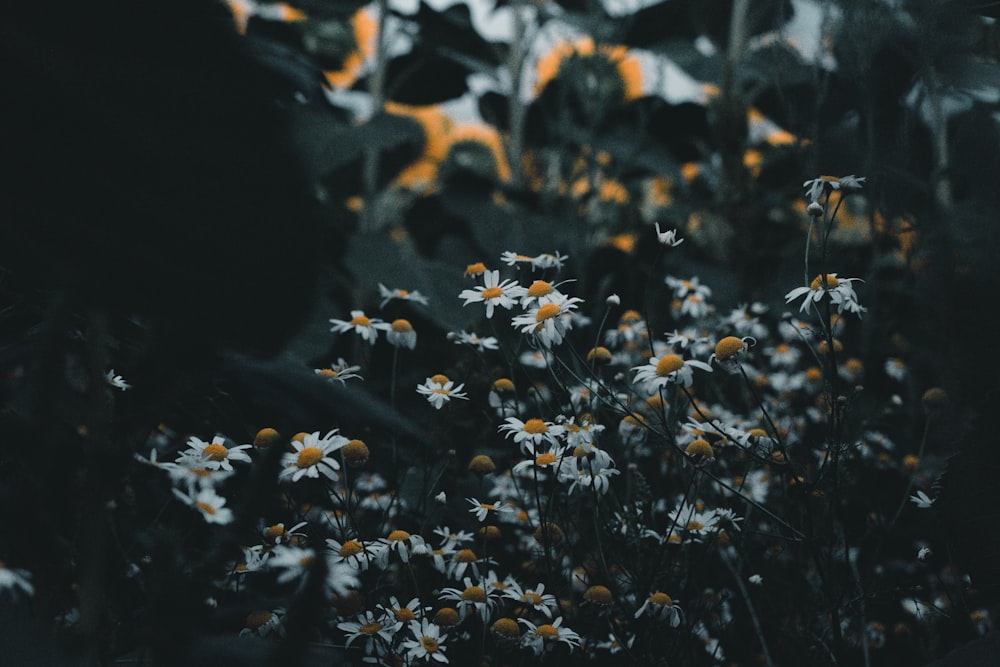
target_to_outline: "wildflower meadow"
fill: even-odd
[[[2,57],[14,110],[0,153],[18,173],[5,183],[0,263],[0,666],[448,665],[829,666],[1000,664],[1000,499],[993,424],[1000,360],[990,343],[999,288],[997,222],[1000,205],[1000,36],[995,3],[843,0],[571,0],[180,1],[160,5],[45,3],[12,12]]]

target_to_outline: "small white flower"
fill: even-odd
[[[633,617],[638,618],[645,614],[655,619],[668,622],[673,627],[678,627],[681,623],[683,619],[683,613],[675,600],[665,593],[657,591],[650,595],[636,611]]]
[[[468,511],[474,514],[479,522],[484,522],[491,511],[497,513],[512,513],[514,509],[498,500],[493,503],[483,503],[474,498],[465,498],[473,507]]]
[[[500,306],[510,311],[517,300],[526,295],[527,289],[520,286],[513,280],[505,280],[500,282],[498,270],[484,272],[484,286],[478,286],[472,289],[463,290],[458,297],[465,300],[464,306],[477,302],[483,302],[486,306],[486,318],[492,318],[495,307]]]
[[[609,307],[618,307],[621,303],[621,297],[617,294],[610,294],[606,299],[606,305]]]
[[[341,436],[334,430],[321,438],[318,431],[305,435],[301,441],[293,440],[291,444],[295,451],[283,453],[282,464],[282,469],[279,475],[280,480],[289,479],[293,482],[297,482],[304,477],[317,479],[321,474],[332,481],[337,481],[340,463],[331,455],[349,442],[347,438]]]
[[[224,507],[226,499],[218,495],[211,488],[203,488],[193,497],[173,488],[173,494],[187,505],[198,510],[207,523],[226,524],[231,523],[234,517],[232,510]]]
[[[763,577],[758,574],[753,574],[748,578],[748,582],[756,586],[759,586],[763,584]]]
[[[464,384],[455,385],[454,382],[442,374],[438,374],[431,377],[427,378],[423,384],[417,386],[417,392],[425,397],[434,408],[440,410],[444,404],[452,399],[459,399],[468,400],[467,394],[460,391],[464,388]]]
[[[807,189],[805,196],[809,201],[814,203],[818,201],[819,197],[826,192],[837,190],[852,191],[861,189],[867,177],[857,177],[853,175],[849,175],[838,178],[829,176],[821,176],[815,179],[808,180],[803,183],[803,187]]]
[[[382,300],[379,307],[381,309],[385,307],[389,301],[394,299],[405,301],[410,301],[424,305],[428,305],[428,299],[416,290],[410,291],[402,289],[390,289],[381,283],[378,286]]]
[[[677,238],[677,230],[673,229],[665,232],[661,232],[659,222],[655,222],[655,226],[657,239],[660,244],[670,247],[675,247],[683,243],[684,239]]]
[[[512,326],[520,329],[523,334],[532,335],[544,348],[549,348],[554,344],[561,344],[568,330],[572,328],[571,311],[575,310],[582,299],[575,297],[570,297],[559,303],[550,302],[538,306],[521,315],[512,318]]]
[[[363,311],[359,310],[351,310],[351,320],[330,319],[329,321],[334,325],[330,330],[332,332],[341,333],[353,331],[362,337],[362,339],[374,345],[378,336],[378,331],[385,331],[391,328],[389,324],[379,319],[367,317]]]
[[[932,555],[932,550],[928,547],[924,546],[919,549],[917,555],[918,560],[923,561],[927,561]]]
[[[658,358],[654,357],[645,365],[631,368],[636,372],[634,380],[635,385],[645,383],[646,390],[651,393],[656,393],[660,388],[670,384],[678,384],[684,387],[690,387],[693,383],[693,369],[697,368],[712,373],[712,367],[704,362],[693,360],[685,360],[675,354],[668,354]]]
[[[419,622],[415,620],[410,622],[409,628],[414,638],[405,640],[401,647],[407,650],[407,657],[412,660],[435,661],[448,664],[448,658],[444,655],[445,647],[445,639],[442,635],[440,627],[426,619],[423,619]]]
[[[315,374],[325,379],[333,381],[338,381],[343,385],[349,379],[356,379],[363,380],[363,377],[357,374],[361,367],[357,365],[349,365],[343,358],[339,358],[336,364],[333,364],[328,368],[315,369]]]
[[[922,491],[918,491],[916,495],[911,495],[909,499],[921,509],[927,509],[931,507],[935,501],[929,497]]]
[[[838,306],[838,313],[849,312],[860,314],[867,310],[859,304],[856,292],[850,283],[861,280],[857,278],[839,278],[835,272],[823,275],[819,275],[807,286],[795,288],[785,295],[786,303],[790,303],[801,297],[806,296],[800,308],[800,312],[806,312],[812,303],[818,303],[825,297],[829,298],[832,305]]]
[[[131,385],[126,382],[121,375],[116,375],[114,369],[110,369],[105,376],[106,380],[109,385],[122,391],[124,391],[131,388]]]
[[[188,449],[180,453],[176,463],[183,463],[186,458],[196,459],[205,469],[233,471],[232,461],[249,463],[251,459],[245,450],[249,450],[253,448],[251,444],[227,447],[225,437],[216,435],[210,444],[196,437],[190,437],[187,443]]]
[[[392,345],[398,347],[405,347],[411,350],[415,348],[417,340],[417,335],[410,322],[405,319],[396,319],[391,324],[386,333],[387,340]]]
[[[447,336],[456,344],[463,344],[475,347],[481,352],[488,350],[499,350],[499,343],[497,338],[489,336],[485,337],[481,337],[472,332],[461,331]]]

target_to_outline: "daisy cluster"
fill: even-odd
[[[803,302],[795,316],[758,301],[725,308],[713,301],[714,289],[696,276],[677,276],[664,268],[659,286],[668,326],[653,323],[640,305],[613,295],[593,304],[570,294],[565,255],[504,252],[494,270],[479,261],[468,265],[463,279],[475,283],[456,294],[476,320],[460,331],[436,332],[454,359],[403,358],[427,379],[417,385],[390,382],[393,404],[405,403],[430,436],[424,444],[386,436],[370,444],[334,429],[284,436],[265,426],[245,445],[219,434],[210,439],[159,432],[138,462],[153,469],[168,501],[191,524],[235,539],[240,555],[219,564],[207,600],[246,611],[239,636],[277,638],[289,635],[289,613],[300,597],[321,592],[323,605],[310,630],[317,639],[371,665],[590,662],[597,664],[651,664],[650,655],[678,664],[709,665],[759,660],[781,664],[782,636],[833,646],[846,657],[880,650],[901,638],[932,632],[935,622],[964,613],[952,600],[957,577],[932,531],[894,527],[936,509],[929,481],[937,463],[890,424],[908,414],[905,361],[897,356],[866,365],[854,352],[863,309],[855,280],[830,272],[787,292],[779,307]],[[395,359],[423,343],[408,320],[386,321],[356,309],[349,319],[331,319],[333,334],[359,337],[363,350],[385,338]],[[269,485],[279,502],[270,515],[237,522],[248,479],[271,465]],[[878,418],[850,417],[869,378],[899,389]],[[316,374],[340,385],[359,380],[371,367],[342,358]],[[31,595],[31,572],[0,565],[0,588]],[[394,301],[432,307],[421,293],[379,284],[380,309]],[[651,239],[672,254],[683,240],[657,229]],[[923,395],[928,420],[947,397],[934,388]],[[871,495],[859,521],[844,529],[856,498]],[[990,611],[976,608],[969,621],[984,632],[991,626]],[[894,599],[893,604],[850,605],[865,585],[867,600]],[[824,180],[807,194],[818,202],[832,181]],[[107,382],[120,389],[124,381],[112,371]],[[149,565],[138,563],[133,576],[143,577]]]

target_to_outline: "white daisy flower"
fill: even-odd
[[[801,297],[805,297],[800,309],[801,313],[807,311],[811,304],[820,302],[824,297],[829,297],[831,304],[838,306],[838,314],[845,311],[860,314],[867,310],[861,306],[851,283],[861,279],[855,278],[839,278],[835,272],[823,275],[819,275],[806,287],[799,287],[792,290],[785,295],[786,303],[790,303]]]
[[[193,497],[180,491],[176,487],[173,491],[174,495],[187,505],[198,510],[207,523],[227,524],[233,521],[234,517],[232,510],[225,507],[226,499],[218,495],[212,488],[203,488]]]
[[[671,598],[668,594],[658,591],[650,595],[638,609],[635,613],[633,617],[638,618],[644,614],[661,621],[666,621],[673,627],[678,627],[681,623],[683,619],[683,613],[677,602]]]
[[[387,340],[392,345],[396,347],[405,347],[411,350],[415,348],[417,340],[417,335],[410,322],[405,319],[396,319],[391,324],[386,333]]]
[[[477,348],[479,352],[490,350],[499,350],[499,342],[497,338],[489,336],[485,337],[481,337],[471,332],[461,331],[448,334],[448,338],[456,344],[467,345]]]
[[[378,336],[378,331],[385,331],[391,328],[389,324],[379,319],[367,317],[363,311],[359,310],[351,310],[351,320],[341,320],[332,318],[329,320],[334,326],[329,330],[332,332],[341,333],[353,331],[362,337],[362,339],[374,345]]]
[[[522,589],[521,585],[513,578],[509,578],[505,583],[503,591],[503,596],[522,604],[550,619],[553,617],[553,613],[559,609],[559,604],[555,595],[544,592],[545,587],[544,583],[540,583],[534,588]]]
[[[0,592],[9,591],[12,597],[17,597],[19,593],[24,593],[31,597],[34,593],[34,588],[31,582],[32,575],[28,570],[8,567],[3,561],[0,561]]]
[[[304,477],[316,479],[321,475],[332,481],[337,481],[340,463],[331,455],[348,443],[348,439],[339,435],[334,429],[321,438],[319,432],[308,433],[301,440],[293,440],[291,444],[295,451],[283,453],[282,464],[282,469],[279,475],[279,480],[289,479],[293,482],[297,482]]]
[[[328,368],[315,369],[315,374],[325,379],[333,381],[338,381],[342,384],[346,384],[346,380],[351,379],[356,379],[363,380],[363,377],[356,373],[362,368],[358,365],[349,365],[343,358],[339,358],[336,364],[333,364]]]
[[[695,360],[685,360],[675,354],[667,354],[659,358],[654,357],[645,365],[631,368],[636,372],[634,380],[635,385],[645,383],[647,392],[652,394],[668,384],[678,384],[684,387],[690,387],[693,383],[693,369],[697,368],[709,372],[713,372],[711,366],[703,362]]]
[[[513,437],[515,444],[520,445],[523,452],[528,455],[533,455],[534,451],[543,443],[548,443],[552,445],[558,445],[560,436],[564,435],[565,427],[537,418],[533,418],[523,421],[515,417],[510,417],[505,420],[505,424],[501,425],[498,430],[507,433],[506,437]]]
[[[345,647],[350,646],[356,639],[363,638],[366,656],[371,656],[379,648],[391,646],[394,636],[392,631],[393,623],[384,613],[376,613],[372,611],[367,611],[358,615],[356,621],[341,622],[336,627],[348,634],[345,639]]]
[[[579,634],[567,628],[561,627],[563,619],[561,616],[550,624],[543,624],[538,626],[523,618],[517,620],[528,628],[523,640],[524,645],[532,649],[536,655],[542,655],[547,648],[558,643],[565,643],[571,650],[580,647],[581,641]]]
[[[481,503],[478,499],[466,497],[466,499],[473,507],[468,511],[474,514],[479,522],[484,522],[491,511],[497,513],[509,513],[513,512],[513,508],[498,500],[493,503]]]
[[[547,303],[531,309],[527,313],[512,318],[512,326],[520,329],[523,334],[532,335],[544,348],[550,348],[554,344],[561,344],[568,330],[572,328],[572,321],[569,315],[583,300],[576,297],[570,297],[559,303]]]
[[[379,282],[378,287],[382,300],[379,307],[381,309],[385,307],[389,301],[394,300],[409,301],[423,305],[428,305],[428,299],[416,290],[410,291],[403,289],[390,289]]]
[[[423,384],[417,386],[417,392],[425,397],[434,408],[440,410],[444,404],[452,399],[459,399],[468,400],[467,394],[461,391],[464,387],[464,384],[455,385],[448,377],[442,374],[438,374],[427,378]]]
[[[463,290],[458,297],[466,300],[463,306],[482,301],[486,306],[486,318],[492,318],[495,307],[500,306],[508,310],[512,309],[515,303],[524,296],[527,290],[519,285],[513,280],[499,281],[499,271],[493,270],[484,272],[484,286],[478,286],[472,289]]]
[[[409,628],[414,638],[405,640],[401,646],[407,651],[407,659],[414,660],[434,661],[448,664],[448,658],[444,655],[445,647],[445,638],[441,633],[441,628],[427,619],[423,619],[419,622],[415,620],[410,622]]]
[[[220,470],[233,471],[232,461],[244,462],[248,463],[252,460],[245,450],[253,449],[251,444],[227,447],[226,440],[223,436],[218,435],[213,438],[210,444],[192,435],[187,442],[188,449],[180,453],[176,462],[179,463],[188,458],[200,461],[207,470]]]

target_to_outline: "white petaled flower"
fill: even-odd
[[[491,511],[497,513],[509,513],[513,512],[513,508],[498,500],[493,503],[482,503],[476,498],[465,498],[473,507],[468,511],[474,514],[479,522],[484,522]]]
[[[410,291],[403,289],[390,289],[381,283],[378,286],[381,298],[380,309],[384,308],[391,300],[409,301],[423,305],[428,305],[428,299],[416,290]]]
[[[558,286],[564,283],[556,285],[544,280],[534,280],[525,290],[525,292],[520,301],[522,308],[526,310],[534,306],[539,306],[550,303],[560,304],[565,302],[570,297],[558,290]]]
[[[362,337],[362,339],[374,345],[378,337],[378,331],[386,331],[391,325],[379,319],[367,317],[363,311],[359,310],[351,310],[351,320],[341,320],[332,318],[329,320],[334,326],[330,328],[330,332],[341,333],[353,331]]]
[[[843,313],[845,310],[859,315],[867,310],[858,302],[858,297],[851,284],[852,282],[862,280],[857,278],[839,278],[835,272],[823,275],[818,275],[808,286],[795,288],[785,295],[786,303],[790,303],[804,296],[805,298],[800,308],[801,313],[807,310],[812,303],[818,303],[825,297],[830,298],[830,303],[838,307],[838,313]]]
[[[909,498],[912,502],[916,504],[919,509],[929,509],[936,500],[931,498],[923,491],[918,491],[916,495],[911,495]]]
[[[175,463],[163,463],[158,466],[166,469],[171,479],[172,484],[186,488],[189,495],[196,494],[199,489],[214,488],[234,474],[234,470],[225,470],[220,468],[212,470],[205,466],[205,462],[202,458],[182,457]]]
[[[668,516],[675,531],[683,533],[687,539],[699,542],[705,537],[717,531],[719,527],[720,516],[715,511],[699,511],[694,504],[684,503],[670,512]]]
[[[518,621],[527,627],[527,632],[522,640],[525,646],[529,647],[538,655],[542,655],[549,647],[559,643],[564,643],[572,650],[581,646],[581,638],[576,632],[561,626],[563,618],[561,617],[549,624],[536,625],[525,619],[519,617]]]
[[[679,356],[671,353],[658,358],[653,358],[645,365],[631,368],[636,372],[634,380],[635,385],[644,383],[648,392],[655,393],[661,388],[669,384],[678,384],[683,387],[690,387],[693,383],[693,369],[697,368],[709,372],[713,372],[711,366],[703,362],[695,360],[685,360]]]
[[[531,263],[534,268],[543,269],[555,269],[558,271],[562,269],[564,263],[569,257],[562,255],[557,251],[554,253],[543,253],[532,258]]]
[[[210,444],[198,438],[192,436],[187,442],[188,449],[180,454],[176,462],[181,463],[183,458],[191,458],[200,461],[207,470],[224,470],[233,471],[232,461],[244,462],[248,463],[252,460],[245,450],[249,450],[253,448],[251,444],[227,447],[225,437],[216,435]]]
[[[392,345],[398,347],[405,347],[409,349],[414,349],[417,341],[417,335],[410,322],[405,319],[396,319],[391,324],[386,333],[387,340]]]
[[[532,476],[536,473],[540,481],[545,479],[543,471],[554,467],[562,457],[566,448],[561,446],[553,446],[546,450],[543,450],[536,454],[534,458],[522,461],[512,467],[511,472],[515,477],[526,476]]]
[[[510,578],[505,582],[505,586],[502,590],[503,596],[526,606],[550,619],[553,617],[553,613],[559,609],[559,603],[555,595],[544,592],[545,587],[544,583],[539,583],[534,589],[530,588],[523,589],[516,580]]]
[[[759,574],[754,574],[748,577],[748,582],[754,585],[759,586],[763,584],[763,577]]]
[[[698,277],[696,276],[686,280],[667,275],[663,281],[673,290],[675,299],[684,299],[690,295],[697,295],[703,300],[711,297],[712,291],[710,287],[701,284]]]
[[[570,484],[569,494],[573,493],[578,487],[591,487],[600,495],[606,494],[610,487],[610,478],[621,473],[617,468],[601,466],[585,456],[563,458],[557,469],[558,478],[560,482]]]
[[[395,553],[403,563],[408,563],[411,555],[416,548],[425,545],[424,539],[420,536],[411,534],[406,531],[398,529],[390,532],[386,538],[380,538],[374,546],[374,554],[379,565],[384,568],[388,564],[390,556]]]
[[[398,632],[404,625],[408,625],[412,621],[419,620],[425,617],[432,608],[422,606],[420,599],[416,597],[412,598],[409,602],[404,605],[398,600],[396,596],[389,596],[389,604],[379,604],[378,607],[389,617],[394,621],[392,628],[393,632]]]
[[[883,367],[886,374],[891,378],[899,382],[905,381],[907,374],[907,366],[903,360],[896,358],[887,358]]]
[[[449,339],[456,344],[463,345],[468,345],[476,348],[481,352],[488,350],[499,350],[499,342],[497,338],[489,336],[485,337],[481,337],[471,332],[461,331],[449,335]]]
[[[505,420],[505,424],[501,425],[498,430],[506,433],[506,437],[513,437],[515,443],[519,445],[524,453],[528,455],[533,455],[537,448],[544,443],[559,445],[559,439],[565,432],[564,426],[545,421],[538,418],[533,418],[523,421],[515,417],[510,417]]]
[[[109,385],[122,391],[128,390],[132,386],[124,380],[122,376],[116,375],[114,369],[112,369],[106,373],[105,377],[106,381]]]
[[[347,539],[342,542],[329,538],[325,540],[330,553],[329,558],[332,563],[345,563],[359,570],[366,570],[371,562],[375,557],[377,551],[371,542],[366,544],[358,539]]]
[[[657,239],[660,244],[671,247],[675,247],[683,243],[684,239],[678,238],[676,228],[665,232],[661,231],[659,222],[655,222],[655,226]]]
[[[857,177],[853,175],[849,175],[838,178],[830,176],[821,176],[817,178],[805,181],[802,188],[806,188],[806,198],[812,203],[818,202],[819,197],[828,192],[837,190],[850,191],[854,191],[862,189],[866,177]]]
[[[563,341],[567,331],[572,328],[572,320],[570,314],[583,299],[575,297],[570,297],[559,303],[550,302],[531,309],[527,312],[512,319],[512,326],[520,329],[523,334],[531,335],[544,347],[548,348]]]
[[[405,639],[401,647],[407,651],[407,658],[411,660],[421,660],[448,663],[448,658],[444,655],[445,649],[445,639],[442,635],[440,627],[425,618],[420,621],[413,620],[408,625],[414,639]]]
[[[499,591],[493,588],[489,588],[473,583],[470,577],[464,577],[464,589],[452,588],[443,588],[439,595],[439,600],[458,601],[457,608],[463,618],[472,613],[478,613],[484,622],[488,622],[491,613],[497,605],[499,595]]]
[[[305,477],[316,479],[321,475],[332,481],[337,481],[340,463],[331,455],[348,443],[348,439],[340,435],[334,430],[321,437],[318,432],[308,433],[300,440],[293,440],[291,444],[295,451],[283,453],[282,464],[282,469],[279,475],[279,480],[289,479],[294,483]]]
[[[349,365],[343,358],[339,358],[336,364],[332,365],[328,368],[315,369],[315,374],[325,379],[333,381],[338,381],[345,385],[347,379],[355,379],[364,380],[357,372],[362,368],[358,365]]]
[[[338,623],[337,628],[347,633],[345,640],[345,648],[350,646],[355,640],[363,639],[365,654],[370,656],[378,650],[378,654],[382,655],[382,649],[387,649],[392,643],[394,634],[393,630],[394,622],[383,613],[376,614],[370,610],[357,615],[357,620]]]
[[[919,549],[917,554],[917,558],[921,561],[926,561],[931,557],[932,553],[931,548],[924,546]]]
[[[468,400],[467,394],[460,391],[464,388],[464,384],[455,385],[448,377],[442,374],[438,374],[426,379],[424,383],[417,386],[417,392],[425,397],[431,405],[440,410],[444,404],[452,399],[459,399]]]
[[[278,571],[277,582],[281,584],[304,578],[315,561],[316,554],[313,549],[286,545],[275,545],[266,561],[266,565],[269,569]]]
[[[525,295],[526,289],[520,286],[513,280],[505,280],[500,282],[498,270],[484,272],[484,286],[478,286],[472,289],[463,290],[458,297],[466,300],[463,306],[479,302],[485,303],[487,318],[492,318],[495,307],[500,306],[509,311],[519,299]]]
[[[0,561],[0,593],[7,591],[15,599],[21,592],[31,597],[34,593],[34,588],[30,580],[32,576],[28,570],[8,567],[3,561]]]
[[[190,507],[197,509],[207,523],[226,524],[231,523],[234,517],[232,510],[225,507],[226,499],[220,496],[211,488],[203,488],[193,497],[173,488],[173,494]]]
[[[677,604],[668,594],[658,591],[650,595],[638,609],[633,616],[637,618],[645,614],[655,619],[668,622],[673,627],[678,627],[681,623],[683,619],[683,613],[681,609]]]

